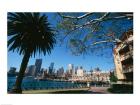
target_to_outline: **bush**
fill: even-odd
[[[112,84],[111,88],[108,89],[108,91],[110,91],[112,93],[133,93],[133,85],[127,84]]]

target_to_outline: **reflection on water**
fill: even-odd
[[[27,77],[23,79],[22,86],[22,90],[31,90],[36,89],[34,90],[39,89],[58,89],[63,88],[61,89],[66,88],[76,88],[85,87],[88,86],[84,83],[76,83],[68,81],[60,81],[52,80],[48,80],[44,79],[46,80],[41,80],[35,79],[32,77],[28,77],[27,79]],[[16,77],[8,77],[8,91],[9,91],[11,90],[15,83]]]

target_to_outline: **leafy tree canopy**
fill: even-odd
[[[91,12],[89,13],[58,13],[59,18],[60,18],[58,23],[57,26],[59,33],[60,34],[62,35],[60,39],[61,42],[65,42],[69,44],[68,45],[72,53],[72,54],[77,55],[91,53],[101,54],[102,55],[109,52],[114,46],[117,43],[122,41],[118,38],[126,31],[128,31],[128,30],[133,28],[133,13],[129,12],[128,13],[124,12],[111,12],[113,13],[107,12]]]

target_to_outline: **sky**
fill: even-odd
[[[54,62],[54,67],[56,70],[60,68],[60,67],[64,67],[64,71],[65,70],[68,68],[68,64],[74,64],[74,67],[78,66],[82,66],[86,71],[90,71],[91,67],[93,69],[97,67],[104,71],[108,71],[115,68],[114,67],[113,56],[107,57],[92,55],[93,54],[88,55],[88,54],[84,56],[83,55],[77,56],[72,55],[69,49],[64,46],[60,46],[56,45],[54,49],[50,55],[43,56],[43,53],[42,55],[38,55],[34,58],[35,57],[30,58],[28,65],[34,65],[36,59],[41,59],[43,60],[42,64],[42,68],[48,68],[51,62]],[[22,56],[15,52],[8,52],[8,69],[9,71],[10,67],[16,67],[18,72],[20,66],[23,56]],[[48,19],[50,23],[54,26],[56,25],[56,20],[54,19],[52,14],[46,14],[48,15]]]
[[[28,64],[29,65],[33,65],[35,64],[35,60],[37,59],[41,59],[43,60],[42,64],[42,68],[48,68],[51,62],[54,62],[54,68],[57,69],[61,67],[64,67],[65,71],[68,67],[68,64],[74,64],[74,66],[83,66],[83,68],[87,71],[89,71],[91,68],[92,66],[93,69],[97,67],[99,67],[101,70],[106,71],[110,70],[114,68],[114,64],[113,59],[105,57],[92,55],[88,55],[82,56],[84,55],[78,56],[76,56],[72,55],[70,51],[68,50],[63,46],[61,47],[58,46],[56,47],[52,51],[51,55],[47,55],[45,56],[41,55],[37,55],[34,59],[34,57],[30,58],[30,60]],[[22,56],[15,52],[14,53],[12,52],[8,52],[8,71],[10,67],[16,67],[18,71],[19,70],[20,64],[22,60]]]

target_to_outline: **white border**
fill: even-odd
[[[140,34],[139,36],[140,31],[139,28],[140,26],[139,3],[135,0],[85,0],[35,0],[1,0],[0,3],[0,105],[31,105],[29,104],[40,105],[52,104],[56,105],[58,104],[62,105],[71,104],[76,105],[74,104],[80,105],[78,104],[87,105],[92,104],[105,105],[103,104],[111,105],[115,105],[124,104],[131,105],[136,103],[137,102],[139,103],[138,98],[139,100],[140,88],[140,84],[139,79],[140,81],[139,74],[140,76],[139,63],[139,55],[140,55],[139,51]],[[75,95],[55,95],[45,94],[41,95],[41,94],[15,95],[11,95],[7,94],[7,63],[7,45],[6,47],[7,39],[7,19],[7,12],[13,12],[11,11],[18,12],[16,11],[25,12],[59,12],[83,12],[88,11],[103,12],[107,11],[112,12],[134,12],[134,46],[134,67],[134,76],[135,74],[134,81],[134,87],[135,93],[132,95],[120,95],[98,94],[94,94],[88,95],[90,94],[82,95],[77,94]]]

